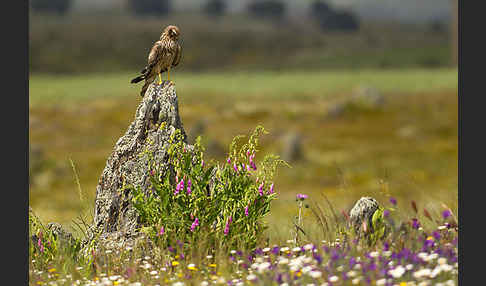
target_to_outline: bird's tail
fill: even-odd
[[[144,78],[145,80],[145,74],[144,76],[143,74],[131,80],[131,83],[137,83],[143,80]]]

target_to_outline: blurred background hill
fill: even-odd
[[[297,193],[305,193],[320,201],[324,192],[339,209],[346,209],[360,196],[371,195],[386,201],[388,196],[396,197],[407,206],[412,198],[433,212],[443,202],[455,209],[457,205],[457,11],[457,1],[443,0],[311,0],[305,1],[270,0],[32,0],[29,19],[29,75],[30,204],[42,219],[67,224],[83,211],[89,218],[94,198],[95,187],[113,146],[132,120],[139,101],[139,86],[128,83],[145,66],[149,50],[165,26],[176,23],[182,31],[183,61],[170,76],[177,85],[181,116],[190,140],[201,134],[209,156],[223,162],[229,142],[235,135],[246,134],[260,123],[271,133],[262,139],[262,153],[274,152],[290,162],[292,169],[282,169],[277,175],[276,187],[280,196],[269,219],[274,225],[290,223],[289,205]],[[77,179],[85,200],[80,202]]]

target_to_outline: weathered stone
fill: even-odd
[[[370,197],[361,197],[356,203],[353,207],[350,212],[350,218],[351,224],[358,233],[362,233],[362,222],[365,221],[367,222],[367,227],[371,227],[371,218],[375,211],[379,208],[379,204],[374,198]]]
[[[301,137],[299,134],[295,133],[289,133],[284,136],[283,140],[283,144],[282,159],[288,162],[295,162],[300,160],[303,159],[302,145],[301,141]]]
[[[144,154],[147,152],[152,154],[152,162],[161,167],[161,170],[166,172],[168,168],[167,159],[168,161],[167,149],[170,136],[178,129],[182,132],[183,141],[187,144],[186,135],[178,111],[178,101],[175,86],[167,82],[162,85],[152,84],[150,85],[137,109],[134,121],[130,125],[127,131],[117,142],[112,153],[107,160],[106,164],[96,189],[94,217],[94,222],[90,229],[89,234],[93,239],[93,233],[97,233],[101,237],[114,237],[127,239],[135,235],[139,226],[138,216],[130,201],[131,195],[128,190],[122,193],[120,191],[124,184],[132,186],[136,188],[140,187],[146,194],[150,191],[148,187],[150,185],[149,176],[151,169],[149,158]],[[192,145],[187,145],[187,149],[192,151]]]

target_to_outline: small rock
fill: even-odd
[[[283,137],[283,146],[282,159],[288,162],[295,162],[303,159],[302,145],[301,140],[302,142],[301,137],[299,134],[295,133],[289,133]]]
[[[353,207],[350,212],[350,220],[352,225],[359,234],[361,227],[363,221],[367,221],[369,227],[371,224],[371,218],[375,211],[379,208],[379,204],[374,198],[370,197],[361,197],[356,203]]]

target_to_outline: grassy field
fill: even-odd
[[[457,69],[412,69],[408,70],[306,71],[283,72],[172,73],[178,93],[181,117],[187,134],[202,134],[210,157],[222,161],[232,138],[239,134],[246,134],[260,123],[271,133],[263,137],[261,153],[284,154],[286,135],[294,133],[301,137],[302,159],[291,163],[292,168],[281,168],[277,173],[275,189],[280,194],[268,218],[272,242],[288,239],[292,217],[298,211],[294,201],[295,193],[307,193],[312,201],[323,202],[323,192],[339,210],[349,208],[360,196],[371,195],[384,202],[389,194],[396,197],[403,206],[408,206],[413,196],[420,208],[426,207],[437,215],[442,201],[455,211],[457,207],[457,121]],[[65,76],[32,74],[29,79],[31,168],[30,205],[43,221],[58,221],[70,229],[70,222],[82,212],[92,213],[96,185],[109,155],[116,141],[123,135],[132,119],[139,101],[139,85],[130,85],[129,81],[136,73]],[[386,100],[383,105],[370,108],[345,108],[338,116],[330,117],[328,111],[338,104],[349,102],[358,89],[365,86],[372,87]],[[79,179],[84,201],[80,201],[76,175]],[[74,173],[70,158],[76,167]]]

